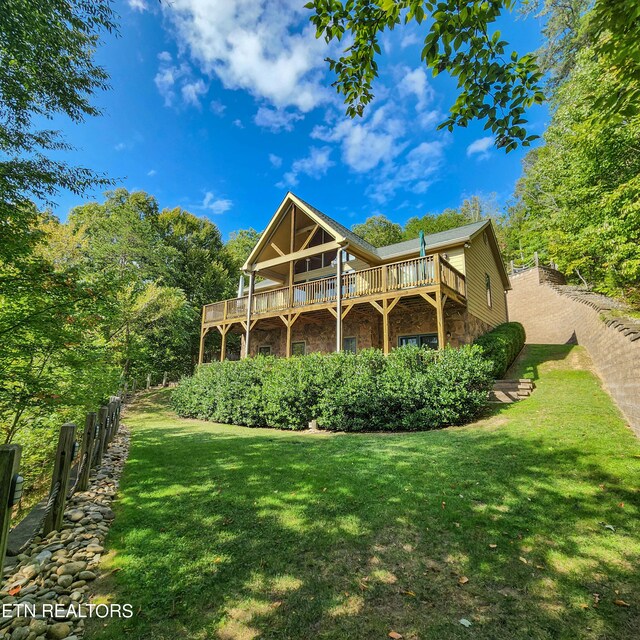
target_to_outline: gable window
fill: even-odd
[[[432,333],[428,334],[419,334],[415,335],[399,336],[398,341],[398,347],[412,345],[421,347],[425,346],[432,349],[438,349],[438,338],[437,333]]]
[[[344,352],[357,353],[357,341],[356,337],[343,337],[343,343],[342,347]]]
[[[293,342],[291,346],[291,354],[295,356],[300,355],[305,355],[306,351],[306,344],[303,340],[299,342]]]
[[[266,345],[264,346],[260,346],[258,349],[258,354],[260,355],[264,355],[266,356],[271,355],[271,347],[270,345]]]
[[[486,296],[487,305],[490,309],[492,306],[492,298],[491,283],[491,279],[489,274],[485,274],[485,278]]]

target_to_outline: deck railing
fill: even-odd
[[[445,285],[462,296],[466,296],[465,276],[442,257],[432,255],[356,271],[350,271],[343,274],[341,280],[342,300],[353,300],[384,293],[423,287],[440,283]],[[292,292],[289,286],[253,294],[252,315],[261,315],[295,308],[334,303],[337,299],[336,275],[315,280],[294,284]],[[232,299],[207,305],[204,309],[204,322],[208,324],[230,319],[246,319],[248,296]]]

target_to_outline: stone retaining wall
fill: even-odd
[[[612,315],[610,311],[623,307],[620,303],[601,295],[592,293],[583,288],[565,285],[562,273],[539,266],[511,277],[512,289],[508,294],[509,316],[510,320],[521,322],[525,327],[528,344],[555,344],[576,343],[586,347],[605,386],[626,417],[635,433],[640,437],[640,323]]]

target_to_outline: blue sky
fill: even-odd
[[[420,29],[403,27],[383,37],[383,56],[380,62],[381,77],[375,87],[376,98],[362,119],[350,120],[330,84],[333,79],[323,58],[331,53],[323,41],[316,40],[301,0],[175,0],[159,3],[154,0],[122,0],[115,5],[120,16],[120,37],[105,37],[97,59],[110,72],[112,89],[95,97],[105,114],[78,126],[55,122],[76,150],[65,155],[67,160],[105,173],[130,190],[142,189],[156,196],[161,207],[181,207],[215,222],[225,234],[243,227],[263,228],[288,189],[349,226],[379,212],[396,221],[458,205],[465,196],[495,194],[499,205],[508,199],[521,172],[522,150],[508,154],[494,148],[481,123],[449,133],[436,131],[455,95],[455,85],[447,77],[432,78],[420,62]],[[521,53],[535,49],[541,41],[537,19],[517,20],[507,16],[498,25],[504,36]],[[541,134],[544,128],[548,111],[538,106],[529,113],[531,132]],[[62,218],[82,199],[62,192],[54,210]],[[91,199],[101,199],[100,192],[88,194]]]

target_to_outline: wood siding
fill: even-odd
[[[503,282],[496,259],[491,247],[492,240],[488,237],[486,243],[484,237],[485,231],[481,231],[476,237],[471,240],[471,246],[465,250],[465,270],[467,290],[467,303],[469,312],[484,322],[493,327],[507,321],[507,309]],[[492,306],[488,307],[485,283],[486,274],[490,275],[492,295]]]

